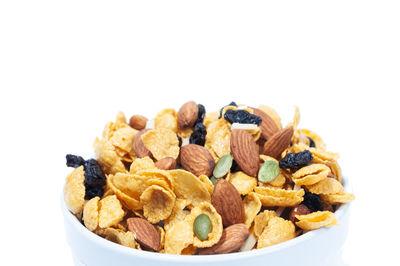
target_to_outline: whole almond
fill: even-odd
[[[246,225],[242,223],[238,224],[232,225],[224,229],[221,237],[218,243],[208,248],[200,249],[199,254],[200,255],[223,254],[224,254],[236,251],[242,246],[249,236],[249,231]]]
[[[211,176],[213,170],[215,165],[214,159],[208,150],[202,146],[194,144],[189,144],[182,147],[180,153],[180,162],[185,170],[189,171],[197,176],[204,175]]]
[[[178,123],[179,127],[183,129],[185,128],[192,127],[197,119],[198,115],[198,107],[196,103],[192,101],[186,103],[182,106],[178,112]]]
[[[261,117],[262,121],[260,125],[261,133],[264,139],[267,140],[272,137],[275,133],[279,131],[279,128],[275,122],[268,114],[261,110],[257,108],[253,108],[254,114],[260,117]]]
[[[293,135],[294,131],[292,126],[288,126],[288,127],[282,129],[275,133],[264,145],[263,154],[267,155],[279,160],[283,151],[290,145],[291,139]]]
[[[243,223],[245,219],[245,214],[244,207],[241,196],[237,190],[232,184],[232,183],[224,179],[218,179],[214,187],[212,198],[212,204],[215,208],[217,212],[221,215],[222,221],[224,226],[229,226],[234,224]]]
[[[148,131],[150,130],[148,129],[144,129],[140,131],[135,135],[133,143],[133,148],[137,157],[140,158],[146,157],[147,156],[151,158],[152,156],[151,152],[145,147],[141,138],[142,135]]]
[[[135,115],[131,117],[129,121],[129,125],[133,128],[137,130],[141,130],[144,129],[148,120],[147,118],[141,115]]]
[[[171,170],[176,168],[176,160],[174,158],[170,157],[166,157],[156,162],[155,165],[158,168],[164,170]]]
[[[248,175],[255,177],[257,175],[259,167],[259,149],[251,134],[244,130],[238,129],[234,129],[231,133],[231,137],[230,148],[234,159],[239,166],[242,170],[244,172]]]
[[[160,236],[156,228],[146,220],[142,218],[136,217],[134,218],[128,218],[127,220],[128,230],[134,233],[135,237],[135,240],[145,249],[154,251],[158,251],[160,247]]]

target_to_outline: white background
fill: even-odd
[[[353,203],[350,232],[344,249],[343,260],[346,265],[399,265],[398,257],[399,221],[398,217],[399,193],[399,98],[396,93],[400,88],[400,8],[396,1],[141,1],[0,1],[0,59],[1,171],[0,214],[2,251],[0,265],[73,265],[69,249],[65,241],[60,206],[61,191],[65,176],[70,170],[65,167],[65,153],[72,153],[91,156],[94,136],[100,136],[105,123],[113,119],[118,111],[124,111],[127,116],[138,113],[151,117],[164,107],[179,108],[186,100],[194,100],[205,105],[208,110],[215,110],[233,100],[250,105],[265,104],[273,107],[282,114],[285,123],[291,120],[294,105],[299,106],[302,114],[301,127],[315,130],[324,138],[329,150],[340,152],[343,171],[352,181],[357,200]]]

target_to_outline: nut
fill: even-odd
[[[212,156],[208,150],[202,146],[194,144],[190,144],[185,146],[181,147],[180,159],[180,163],[181,163],[185,170],[189,171],[197,176],[204,174],[203,175],[211,176],[213,170],[215,165],[215,162]]]
[[[262,121],[260,125],[261,131],[261,133],[264,139],[267,140],[272,137],[275,133],[279,131],[279,128],[275,122],[268,114],[261,110],[257,108],[253,108],[254,114],[260,117],[261,117]]]
[[[307,206],[303,204],[300,204],[298,205],[292,209],[289,215],[289,220],[291,220],[294,224],[298,221],[300,221],[294,216],[297,215],[305,215],[311,213],[311,211]]]
[[[228,181],[224,179],[219,179],[216,183],[214,187],[212,198],[212,204],[221,216],[222,220],[224,226],[228,226],[240,223],[244,223],[245,218],[245,214],[244,207],[241,196],[235,187]]]
[[[176,168],[176,160],[174,158],[170,157],[166,157],[156,162],[155,165],[158,168],[162,170],[171,170]]]
[[[178,114],[178,123],[179,127],[183,129],[185,128],[192,127],[197,119],[198,115],[198,107],[196,103],[192,101],[186,103],[179,109]]]
[[[290,144],[294,131],[292,126],[289,126],[285,128],[280,130],[273,135],[264,145],[263,154],[273,157],[276,159],[280,159],[282,153]]]
[[[152,154],[151,153],[145,146],[141,138],[141,136],[145,133],[151,129],[144,129],[140,131],[135,135],[133,143],[133,148],[138,158],[142,158],[147,156],[151,158],[152,158]]]
[[[245,224],[238,224],[232,225],[224,229],[221,237],[218,243],[208,248],[200,249],[199,254],[200,255],[223,254],[224,254],[236,251],[242,246],[249,236],[249,230]]]
[[[135,115],[131,117],[129,121],[129,125],[133,128],[137,130],[141,130],[145,128],[148,120],[146,117],[139,115]]]
[[[127,220],[128,230],[134,233],[135,237],[135,240],[145,249],[154,251],[158,251],[160,247],[160,236],[156,228],[146,220],[142,218],[136,217],[134,218],[128,218]]]
[[[254,177],[257,175],[259,167],[259,151],[258,147],[251,134],[244,130],[234,129],[231,133],[231,139],[230,146],[232,154],[234,159],[242,170],[247,174]]]

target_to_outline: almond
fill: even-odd
[[[215,162],[212,156],[208,150],[202,146],[194,144],[189,144],[181,147],[180,158],[180,162],[185,170],[189,171],[197,176],[204,175],[211,176],[213,170],[215,165]]]
[[[154,251],[158,251],[160,247],[160,236],[156,228],[146,220],[142,218],[136,217],[134,218],[128,218],[127,220],[128,230],[134,233],[135,237],[135,240],[145,249]]]
[[[242,170],[247,174],[254,177],[256,176],[258,171],[259,165],[259,149],[251,134],[244,130],[238,129],[234,129],[231,133],[231,137],[230,148],[234,159]]]
[[[285,128],[280,130],[273,135],[264,145],[263,154],[273,157],[279,160],[283,151],[290,145],[291,139],[293,135],[294,131],[292,126],[289,126]]]
[[[152,156],[151,152],[145,147],[141,138],[142,135],[148,131],[150,130],[148,129],[144,129],[140,131],[135,135],[133,143],[133,148],[138,158],[142,158],[147,156],[151,158]]]
[[[179,127],[183,129],[185,128],[192,127],[196,121],[198,116],[198,107],[196,103],[192,101],[186,103],[182,106],[178,112],[178,123]]]
[[[239,223],[243,223],[245,219],[244,207],[241,196],[235,187],[228,181],[224,179],[219,179],[216,183],[214,187],[212,198],[212,204],[221,216],[222,220],[224,226],[228,226]]]
[[[236,251],[242,246],[249,236],[249,230],[245,224],[238,224],[232,225],[224,229],[221,237],[218,243],[208,248],[200,249],[199,254],[200,255],[223,254],[224,254]]]
[[[158,168],[164,170],[171,170],[176,168],[176,160],[174,158],[170,157],[166,157],[156,162],[155,165]]]
[[[141,130],[145,128],[148,120],[146,117],[139,115],[135,115],[131,117],[129,121],[129,125],[133,128],[137,130]]]
[[[261,131],[261,133],[264,139],[267,140],[272,137],[275,133],[279,131],[279,128],[275,122],[268,114],[261,110],[257,108],[253,108],[254,114],[260,117],[261,117],[262,121],[260,125]]]

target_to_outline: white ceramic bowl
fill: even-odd
[[[72,252],[75,264],[80,266],[84,265],[91,266],[126,266],[139,265],[158,266],[162,265],[173,266],[193,265],[222,266],[259,266],[263,265],[274,266],[278,265],[315,266],[332,266],[340,265],[341,259],[342,247],[347,235],[349,216],[349,203],[340,207],[335,213],[339,221],[339,225],[308,232],[294,239],[276,245],[261,249],[243,252],[220,255],[205,255],[201,256],[197,255],[189,256],[163,254],[144,251],[129,248],[109,241],[89,231],[78,221],[76,217],[69,212],[62,196],[61,205],[65,227],[67,240]],[[345,190],[351,192],[349,183],[345,177]]]

